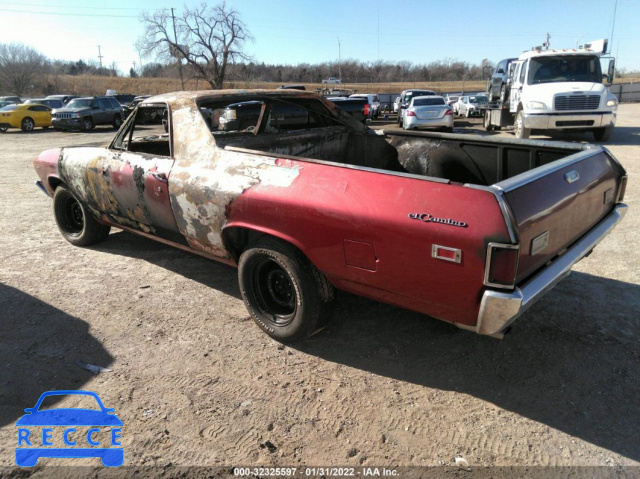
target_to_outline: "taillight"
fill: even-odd
[[[410,110],[408,110],[405,112],[406,116],[416,116],[415,112]]]
[[[449,115],[450,117],[453,114],[451,109],[447,109],[445,112],[445,116]]]
[[[620,182],[617,198],[616,202],[619,203],[623,201],[626,190],[627,182],[627,176],[625,175],[621,177]]]
[[[364,116],[366,117],[370,116],[370,106],[367,102],[364,106]]]
[[[519,251],[519,245],[493,243],[489,243],[487,250],[484,284],[487,286],[500,288],[511,289],[515,287],[515,283],[518,263]]]

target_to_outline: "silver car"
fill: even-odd
[[[452,108],[445,104],[445,99],[441,96],[419,96],[412,98],[408,106],[403,112],[403,129],[408,130],[422,128],[439,128],[448,131],[452,131],[453,127],[453,117]]]
[[[454,108],[457,114],[461,116],[463,115],[468,118],[472,116],[482,116],[482,107],[487,105],[489,101],[489,97],[482,95],[470,95],[468,96],[462,96],[456,103]]]

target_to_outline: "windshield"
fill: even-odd
[[[88,108],[92,106],[93,99],[74,99],[67,104],[66,108],[72,109],[73,108]]]
[[[565,56],[563,57],[547,57],[531,58],[530,63],[528,77],[528,84],[533,84],[559,82],[586,82],[601,83],[602,76],[599,59],[595,56],[577,56],[569,58]]]
[[[471,96],[469,100],[471,104],[472,103],[486,103],[489,101],[487,96]]]

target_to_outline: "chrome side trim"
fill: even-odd
[[[502,181],[493,185],[506,193],[512,191],[537,180],[552,173],[568,167],[604,152],[602,148],[595,146],[576,153],[565,158],[554,161],[545,165],[540,166],[528,171]]]
[[[519,243],[519,235],[517,229],[517,224],[514,216],[507,202],[503,192],[499,189],[493,186],[473,185],[475,184],[466,183],[463,187],[485,191],[492,193],[496,199],[500,208],[509,233],[509,238],[512,243]]]
[[[491,335],[501,332],[545,294],[555,286],[570,273],[571,268],[593,250],[625,216],[627,209],[627,205],[621,203],[616,206],[611,213],[568,249],[563,255],[559,257],[520,287],[516,287],[514,291],[509,293],[490,290],[485,291],[482,298],[475,330],[478,334]]]
[[[486,257],[484,277],[484,285],[491,287],[503,289],[507,289],[512,290],[515,286],[515,284],[505,285],[506,284],[492,283],[490,280],[490,267],[494,248],[508,249],[519,250],[521,245],[505,244],[492,242],[488,244]],[[519,262],[519,253],[516,258],[516,262],[514,270],[514,282],[516,275],[517,271]]]

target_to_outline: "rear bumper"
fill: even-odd
[[[515,288],[514,292],[500,292],[492,290],[485,291],[482,298],[477,323],[473,330],[479,334],[488,335],[500,334],[507,327],[519,316],[570,273],[571,267],[589,254],[624,217],[628,206],[624,204],[618,204],[615,209],[562,255],[521,286]]]
[[[419,119],[416,117],[409,117],[405,116],[403,120],[403,124],[407,129],[420,128],[432,128],[445,127],[449,128],[453,126],[453,115],[446,115],[440,118]]]
[[[616,112],[601,112],[593,113],[583,112],[581,113],[551,114],[537,114],[525,113],[524,118],[524,122],[525,128],[532,129],[546,130],[553,129],[590,129],[611,126],[615,125],[616,119]]]

